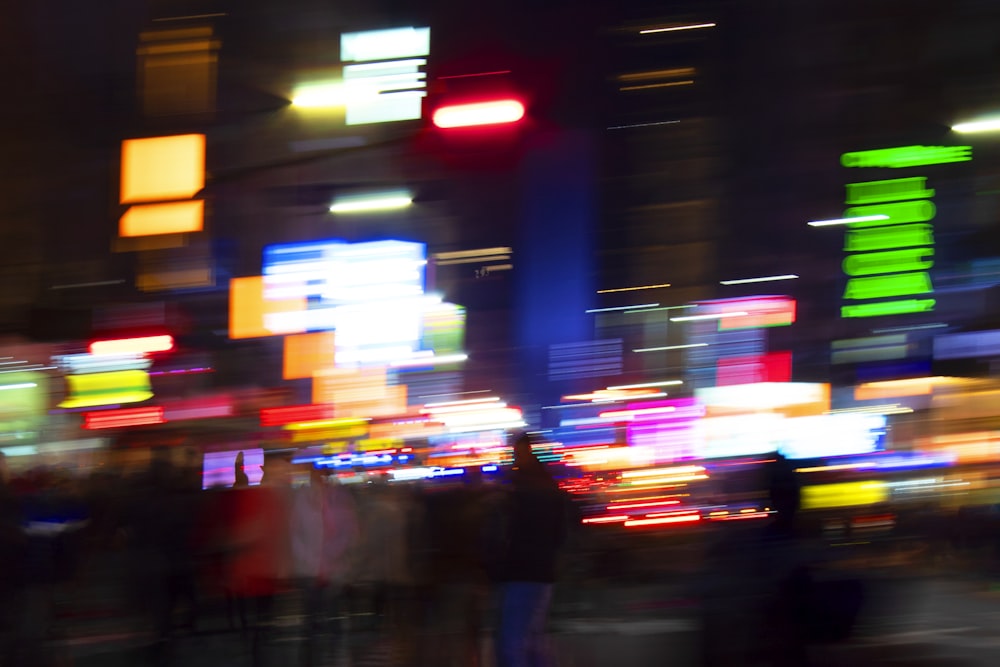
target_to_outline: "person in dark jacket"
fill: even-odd
[[[497,667],[541,667],[549,663],[544,635],[556,572],[557,559],[567,534],[568,502],[545,466],[533,453],[530,437],[525,434],[518,437],[514,444],[514,465],[511,475],[511,486],[504,512],[502,557],[497,564],[499,617],[496,637]]]

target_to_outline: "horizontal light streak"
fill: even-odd
[[[740,279],[720,281],[720,284],[729,286],[730,285],[736,285],[756,283],[798,279],[800,276],[793,274],[783,274],[781,275],[767,276],[763,277]]]
[[[495,247],[490,248],[460,251],[452,251],[435,253],[431,256],[437,260],[449,260],[469,258],[479,258],[496,255],[501,255],[505,257],[510,255],[514,252],[511,247]]]
[[[990,118],[956,124],[951,128],[954,132],[967,134],[972,133],[979,133],[1000,131],[1000,117]]]
[[[694,80],[681,80],[683,81],[665,82],[625,86],[619,88],[620,91],[630,91],[681,86],[694,84]]]
[[[27,382],[23,383],[17,383],[5,385],[0,385],[0,391],[5,390],[10,390],[23,389],[34,388],[38,386],[37,383],[31,382]]]
[[[411,193],[404,191],[396,191],[378,195],[345,197],[334,201],[329,208],[330,213],[353,213],[376,212],[402,209],[411,205],[413,200]]]
[[[845,218],[811,221],[807,223],[810,226],[817,227],[838,225],[842,225],[860,222],[871,222],[884,220],[888,220],[890,216],[884,215],[869,215],[867,216],[861,216]]]
[[[676,124],[681,122],[678,120],[671,120],[667,121],[663,121],[631,124],[611,126],[607,128],[608,130],[629,129],[634,128],[651,127]]]
[[[436,109],[432,115],[432,122],[437,127],[443,129],[514,123],[525,117],[525,107],[521,102],[511,99],[486,102],[445,106]]]
[[[442,402],[426,403],[424,407],[427,408],[442,408],[454,406],[479,404],[488,403],[495,403],[500,401],[500,397],[485,397],[483,398],[467,399]]]
[[[92,355],[113,355],[138,354],[171,351],[174,347],[174,341],[171,335],[159,335],[133,338],[97,341],[90,343],[89,350]]]
[[[702,519],[699,514],[693,514],[691,515],[686,515],[630,520],[624,523],[624,527],[636,527],[685,523],[691,523],[698,522]]]
[[[663,381],[616,386],[610,386],[606,389],[610,391],[648,388],[666,386],[675,386],[684,384],[683,380],[670,380],[668,381]]]
[[[632,509],[648,507],[657,507],[665,505],[675,505],[680,504],[680,500],[666,500],[620,504],[613,504],[606,507],[607,510],[611,510]]]
[[[393,361],[388,364],[390,368],[403,368],[428,366],[440,364],[460,363],[468,360],[468,355],[464,353],[454,353],[456,354],[438,355]]]
[[[709,314],[674,317],[670,318],[670,322],[702,321],[721,319],[736,317],[740,317],[749,315],[749,313],[745,311],[737,311],[736,312],[732,312]]]
[[[688,349],[708,346],[708,343],[694,343],[692,344],[686,344],[676,345],[633,349],[633,352],[638,353],[675,350],[684,349]]]
[[[612,515],[608,516],[602,516],[582,519],[582,523],[587,524],[612,523],[617,522],[625,522],[630,518],[626,515]]]
[[[589,309],[584,312],[589,313],[593,313],[608,312],[629,310],[645,308],[653,308],[659,306],[659,303],[648,303],[646,304],[640,304],[618,307],[609,307],[605,308]]]
[[[649,408],[644,409],[626,410],[603,412],[598,415],[604,419],[631,419],[635,417],[657,414],[664,414],[676,411],[676,408],[672,406]]]
[[[640,286],[597,290],[597,294],[624,292],[671,287],[671,284],[667,283],[668,284],[659,284]]]
[[[678,466],[676,467],[626,471],[622,472],[622,479],[629,479],[667,475],[684,475],[704,472],[705,468],[701,466]]]
[[[701,23],[697,24],[691,24],[676,26],[659,28],[645,29],[639,31],[640,35],[652,34],[700,29],[711,28],[716,27],[717,23]]]

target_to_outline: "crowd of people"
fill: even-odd
[[[459,481],[440,484],[398,483],[377,475],[367,484],[343,485],[325,469],[308,466],[308,481],[285,453],[266,457],[260,484],[251,486],[242,456],[237,458],[233,486],[203,490],[199,466],[174,464],[156,455],[146,473],[128,476],[103,471],[85,480],[43,472],[10,480],[0,459],[0,587],[7,604],[2,606],[0,665],[50,664],[46,641],[54,625],[53,589],[61,583],[87,579],[95,561],[117,555],[111,576],[125,612],[151,640],[151,659],[167,664],[175,637],[203,626],[212,618],[227,618],[228,629],[243,634],[254,664],[267,664],[277,618],[292,609],[302,631],[298,653],[304,666],[320,664],[344,634],[343,617],[366,620],[372,641],[391,643],[392,664],[476,666],[491,645],[491,662],[499,666],[546,665],[544,631],[559,552],[574,521],[571,505],[523,435],[514,443],[514,465],[499,479],[487,480],[473,467]],[[482,640],[492,630],[492,642]]]

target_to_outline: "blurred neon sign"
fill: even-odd
[[[968,161],[972,160],[971,146],[929,146],[916,145],[910,146],[845,153],[841,159],[842,165],[849,168],[877,167],[898,168],[932,165]]]
[[[929,271],[934,265],[934,240],[931,222],[937,213],[932,201],[935,191],[926,187],[926,177],[908,177],[847,184],[845,219],[850,220],[845,240],[845,251],[852,253],[843,262],[844,273],[849,277],[844,294],[845,301],[867,303],[848,303],[842,306],[841,315],[846,318],[874,317],[933,311],[936,303],[930,296],[934,291]],[[846,153],[841,158],[842,165],[849,168],[903,168],[971,161],[971,146],[924,146],[917,145]]]
[[[343,82],[347,125],[354,125],[420,119],[422,111],[422,99],[426,94],[426,73],[420,70],[427,64],[426,58],[430,50],[430,28],[405,28],[347,33],[341,35],[341,58],[346,63],[343,68]]]

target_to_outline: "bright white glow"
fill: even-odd
[[[784,274],[782,275],[768,276],[764,277],[741,279],[720,281],[720,284],[725,285],[735,285],[756,283],[787,280],[796,279],[800,277],[794,274]]]
[[[137,354],[171,351],[174,347],[174,341],[171,335],[159,335],[134,338],[96,341],[90,344],[90,354],[95,355],[112,355],[117,356],[130,353]]]
[[[620,288],[597,290],[597,294],[612,293],[634,291],[650,289],[667,288],[671,286],[671,284],[657,284],[653,285],[649,285],[632,287]]]
[[[389,365],[392,368],[417,367],[451,363],[460,363],[468,360],[468,355],[463,353],[456,353],[447,355],[431,356],[420,358],[390,362]]]
[[[995,117],[979,120],[956,124],[951,129],[958,133],[979,133],[1000,131],[1000,117]]]
[[[346,100],[346,92],[342,83],[338,82],[306,85],[296,90],[291,101],[293,106],[304,108],[321,108],[345,106]]]
[[[27,382],[25,383],[19,383],[4,385],[0,385],[0,390],[7,390],[24,389],[33,388],[37,387],[37,384],[32,382]]]
[[[420,411],[423,414],[428,414],[437,415],[476,412],[480,412],[486,410],[498,409],[507,407],[506,403],[498,399],[488,401],[488,405],[479,404],[455,404],[430,408],[426,408]]]
[[[354,125],[420,119],[422,113],[422,99],[426,94],[426,74],[419,69],[427,63],[422,59],[413,59],[344,66],[345,108],[345,124]]]
[[[704,347],[708,346],[708,343],[694,343],[692,344],[687,344],[668,346],[641,348],[633,349],[633,352],[639,353],[648,352],[664,351],[693,348]]]
[[[426,27],[407,27],[401,28],[347,33],[341,34],[341,61],[346,62],[359,62],[428,56],[430,49],[430,29]]]
[[[409,192],[401,191],[375,195],[346,197],[334,201],[329,210],[333,213],[356,213],[375,212],[404,209],[412,204],[412,197]]]
[[[747,316],[749,313],[745,311],[738,311],[736,312],[731,312],[710,314],[685,316],[670,318],[670,322],[676,322],[697,321],[723,319],[727,318]]]
[[[432,120],[435,126],[442,129],[476,126],[513,123],[522,119],[525,114],[525,107],[521,102],[509,99],[487,102],[446,106],[437,109],[433,114]]]
[[[428,408],[442,408],[463,405],[469,405],[487,403],[494,403],[500,401],[500,397],[488,397],[482,398],[460,400],[443,402],[428,403],[423,407]]]
[[[659,303],[651,303],[647,304],[642,304],[619,307],[612,307],[593,309],[586,310],[585,313],[593,313],[606,312],[630,310],[634,309],[655,307],[659,306]]]
[[[684,384],[683,380],[672,380],[668,381],[665,381],[635,384],[606,387],[610,391],[618,390],[639,389],[666,386],[675,386]]]
[[[888,220],[890,216],[884,215],[869,215],[867,216],[859,216],[847,218],[813,221],[806,223],[810,226],[817,227],[839,225],[849,224],[859,222],[868,222],[884,220]]]
[[[691,24],[679,26],[661,28],[640,30],[639,34],[651,34],[667,32],[681,31],[716,27],[717,24],[713,23],[703,23],[699,24]]]
[[[612,411],[600,413],[600,417],[607,419],[624,419],[629,420],[639,416],[645,416],[671,413],[675,411],[677,407],[671,406],[663,406],[665,407],[648,408],[629,410]]]

